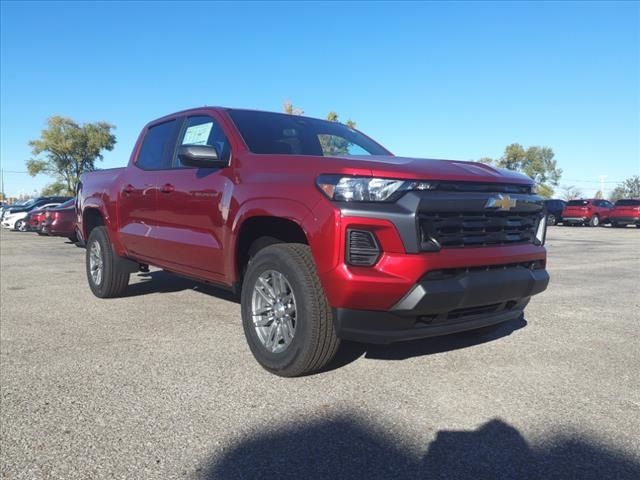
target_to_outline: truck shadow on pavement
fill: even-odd
[[[128,286],[125,296],[130,297],[159,293],[176,292],[186,290],[191,290],[232,302],[239,303],[239,298],[228,291],[212,285],[180,276],[161,270],[154,270],[154,271],[143,273],[139,273],[131,278],[143,279],[136,283],[132,283]]]
[[[640,477],[640,463],[628,456],[584,438],[558,436],[544,440],[544,445],[532,447],[516,429],[499,419],[492,420],[474,431],[439,431],[422,456],[411,453],[389,433],[384,433],[379,426],[372,426],[351,416],[344,415],[334,419],[305,423],[269,432],[258,433],[239,442],[221,457],[215,459],[205,468],[199,470],[200,478],[225,480],[232,479],[455,479],[483,480],[510,479],[562,479],[599,480],[603,479],[636,480]]]
[[[402,360],[414,357],[429,355],[470,347],[505,337],[527,325],[526,321],[522,316],[515,320],[504,323],[495,331],[490,334],[481,335],[470,332],[383,345],[365,344],[343,341],[341,346],[335,358],[324,371],[335,370],[355,361],[361,357],[384,360]],[[125,297],[131,297],[159,293],[177,292],[185,290],[195,291],[230,302],[239,303],[239,297],[226,290],[198,281],[190,279],[161,270],[155,270],[151,272],[137,273],[138,282],[129,284]]]
[[[423,339],[389,344],[385,345],[364,344],[343,341],[335,359],[331,363],[325,371],[329,371],[340,368],[354,361],[363,356],[366,358],[384,360],[403,360],[414,357],[429,355],[471,347],[505,337],[527,325],[527,321],[522,316],[517,319],[503,323],[498,329],[491,333],[483,335],[467,332]]]

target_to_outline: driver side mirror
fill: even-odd
[[[179,147],[178,152],[178,157],[183,165],[200,168],[223,168],[228,166],[228,161],[220,158],[216,147],[207,145],[184,145]]]

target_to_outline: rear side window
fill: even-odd
[[[587,200],[572,200],[567,203],[567,206],[585,206],[589,204],[589,201]]]
[[[640,200],[632,199],[620,199],[622,200],[618,200],[615,204],[615,206],[621,206],[619,207],[628,206],[640,206]]]
[[[173,151],[175,144],[176,120],[172,120],[149,128],[146,134],[135,164],[139,167],[146,170],[154,170],[167,169],[171,168],[171,163]]]

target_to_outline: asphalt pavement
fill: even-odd
[[[407,478],[484,479],[513,478],[640,479],[640,229],[552,227],[548,235],[550,289],[532,300],[523,319],[506,324],[491,337],[451,336],[385,346],[345,344],[329,371],[304,378],[286,379],[267,374],[253,359],[243,337],[239,305],[230,295],[212,287],[159,271],[133,275],[127,298],[100,300],[91,294],[85,277],[84,250],[62,239],[5,231],[0,233],[0,479],[118,479]]]

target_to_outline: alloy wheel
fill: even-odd
[[[104,264],[102,257],[102,253],[101,248],[99,242],[94,241],[90,249],[89,264],[91,277],[95,285],[101,285],[103,276]]]
[[[253,289],[251,305],[252,319],[257,336],[264,347],[272,353],[280,353],[287,349],[293,340],[297,323],[297,313],[295,296],[290,284],[283,274],[274,270],[267,270],[258,277]]]

